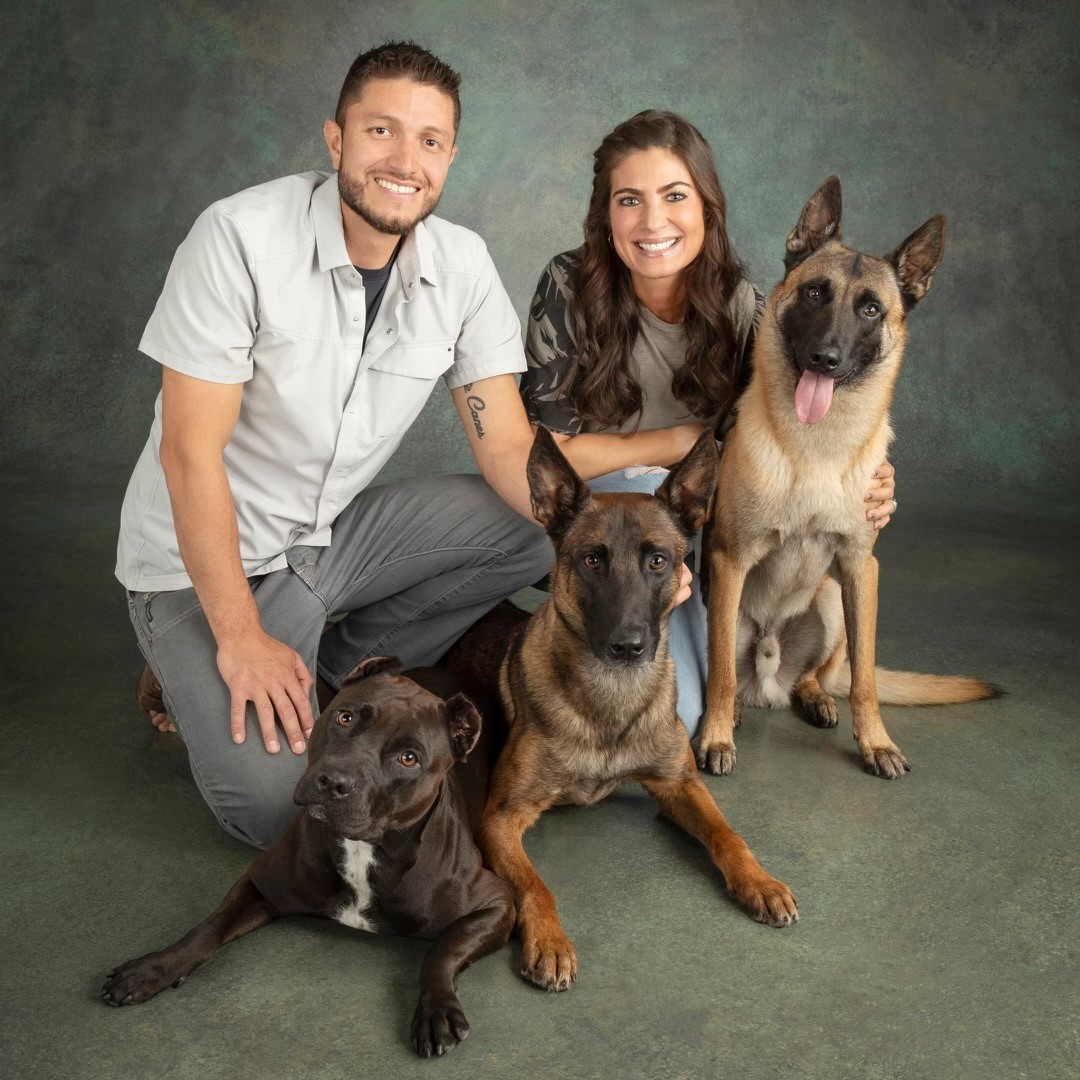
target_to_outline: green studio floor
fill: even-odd
[[[2,822],[0,1075],[13,1078],[288,1077],[616,1077],[1041,1078],[1077,1076],[1078,745],[1074,682],[1078,655],[1076,513],[1015,493],[977,501],[966,488],[929,493],[904,483],[902,512],[883,537],[879,658],[885,665],[979,674],[1010,690],[1002,700],[955,708],[884,710],[887,725],[914,768],[896,783],[869,777],[858,768],[845,704],[839,729],[819,732],[785,712],[750,711],[739,733],[737,774],[706,783],[767,868],[793,886],[802,920],[787,931],[758,926],[733,907],[702,851],[658,818],[643,792],[627,789],[596,808],[551,811],[529,836],[529,851],[555,895],[581,961],[579,984],[565,995],[544,995],[518,978],[512,946],[465,973],[461,995],[473,1028],[469,1040],[441,1061],[419,1062],[406,1045],[423,944],[369,936],[315,920],[284,921],[229,947],[183,987],[139,1008],[108,1009],[96,995],[113,964],[173,940],[214,905],[252,856],[218,830],[196,794],[177,738],[158,736],[135,709],[132,692],[140,661],[111,567],[122,482],[91,485],[15,478],[3,482],[10,551],[4,563]]]

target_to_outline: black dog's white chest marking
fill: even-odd
[[[339,866],[342,877],[354,894],[354,899],[343,904],[334,915],[335,920],[356,929],[375,931],[375,926],[365,914],[371,907],[374,898],[369,878],[375,861],[374,849],[369,842],[342,839]]]

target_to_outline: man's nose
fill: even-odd
[[[398,139],[393,142],[387,160],[388,165],[403,177],[412,177],[416,170],[416,152],[415,147],[411,140],[405,139]]]

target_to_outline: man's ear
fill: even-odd
[[[685,457],[674,465],[656,493],[657,497],[668,504],[688,536],[693,536],[711,516],[719,477],[719,455],[712,430],[703,433]]]
[[[831,239],[840,240],[842,204],[840,180],[834,175],[825,180],[805,205],[799,221],[786,240],[785,269],[789,271],[802,262]]]
[[[451,150],[449,159],[448,166],[453,164],[458,154],[459,146],[455,143]]]
[[[404,668],[402,661],[396,657],[388,656],[386,657],[370,657],[361,661],[340,680],[338,689],[376,675],[385,674],[399,674]]]
[[[906,311],[910,311],[927,292],[943,256],[946,227],[945,217],[936,214],[901,243],[895,251],[886,258],[892,265],[897,275]]]
[[[446,701],[448,712],[448,728],[455,761],[463,762],[474,748],[481,732],[482,720],[479,710],[464,694],[458,693]]]
[[[336,172],[340,166],[343,133],[342,129],[334,119],[324,120],[323,131],[324,140],[329,151],[332,165]]]
[[[557,540],[563,535],[574,517],[587,505],[591,497],[589,491],[561,452],[549,431],[542,426],[537,429],[527,466],[527,471],[533,514],[552,538]]]

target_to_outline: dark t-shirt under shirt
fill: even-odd
[[[365,316],[364,345],[373,324],[401,245],[400,240],[386,265],[379,269],[367,269],[354,265],[364,282],[366,311]]]

